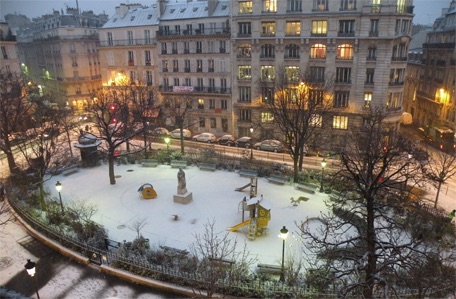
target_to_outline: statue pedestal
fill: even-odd
[[[186,204],[192,201],[192,192],[188,192],[182,195],[180,194],[175,194],[173,197],[173,201],[177,203]]]

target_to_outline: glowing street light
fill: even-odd
[[[253,134],[253,132],[254,130],[252,125],[249,130],[250,130],[250,136],[251,138],[250,143],[251,141],[250,150],[251,148],[250,155],[250,159],[253,159],[253,136],[252,138]]]
[[[167,146],[167,155],[169,155],[169,144],[171,139],[169,138],[171,137],[165,137],[164,140]]]
[[[55,187],[59,195],[60,204],[61,206],[62,214],[64,214],[64,209],[62,200],[61,195],[62,185],[58,180],[57,183],[56,182]]]
[[[285,247],[285,242],[287,238],[288,234],[288,231],[284,225],[283,227],[280,231],[279,237],[281,238],[283,242],[282,251],[282,261],[281,268],[280,281],[283,282],[284,282],[284,265]]]
[[[27,272],[32,278],[36,293],[38,299],[40,299],[40,298],[36,284],[36,280],[35,275],[36,270],[35,267],[36,263],[31,261],[30,259],[27,259],[27,264],[26,262],[25,266],[24,266]]]
[[[326,161],[324,157],[323,160],[321,162],[322,171],[321,178],[320,192],[323,192],[324,191],[323,182],[324,174],[324,170],[326,166],[327,162],[326,164]]]

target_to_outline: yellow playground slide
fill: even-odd
[[[228,231],[233,232],[249,224],[250,223],[250,219],[247,220],[232,227],[228,229]]]

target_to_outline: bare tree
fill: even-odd
[[[321,269],[326,269],[341,284],[341,296],[353,295],[365,298],[374,298],[375,289],[389,287],[394,290],[396,273],[404,263],[409,263],[417,256],[423,258],[427,254],[423,236],[412,229],[420,224],[415,221],[417,216],[404,210],[409,190],[403,186],[405,182],[412,179],[416,182],[423,181],[418,160],[411,163],[408,153],[413,153],[410,143],[399,136],[383,123],[388,113],[382,109],[376,109],[371,114],[366,116],[365,126],[356,129],[350,134],[348,146],[341,156],[341,170],[333,176],[341,181],[345,189],[340,197],[327,203],[330,212],[321,216],[319,230],[312,225],[304,225],[301,229],[308,249],[318,257]]]
[[[448,153],[442,152],[438,152],[431,155],[429,163],[423,164],[423,170],[427,177],[436,185],[437,191],[434,203],[434,208],[437,208],[438,201],[441,189],[442,184],[446,184],[444,183],[451,178],[456,175],[456,156]]]
[[[318,74],[311,69],[306,74],[300,74],[295,70],[292,72],[285,70],[277,73],[273,79],[263,78],[259,86],[263,103],[270,115],[266,117],[262,117],[257,122],[260,127],[268,131],[274,130],[274,137],[282,142],[289,152],[293,162],[293,176],[295,181],[297,180],[299,171],[302,170],[303,160],[306,153],[306,146],[314,136],[314,132],[319,131],[322,125],[324,116],[332,108],[332,84],[331,75],[325,78],[324,74]]]
[[[147,217],[145,218],[140,218],[133,221],[128,227],[130,229],[136,232],[137,234],[137,238],[139,239],[141,235],[140,234],[140,233],[142,229],[147,223]]]
[[[217,282],[229,279],[239,279],[248,275],[250,266],[256,261],[256,258],[251,258],[247,250],[245,244],[243,249],[239,250],[237,240],[229,238],[229,232],[216,232],[215,227],[215,220],[209,221],[204,225],[205,229],[203,233],[194,235],[196,240],[190,245],[190,252],[195,256],[199,258],[200,262],[196,271],[205,277],[207,297],[212,297],[215,293],[217,289]]]
[[[77,126],[79,123],[79,119],[75,118],[73,112],[70,110],[62,108],[61,107],[58,111],[59,116],[56,120],[59,126],[62,130],[64,135],[65,135],[68,147],[70,154],[71,157],[74,157],[73,151],[73,147],[71,141],[71,134],[74,133],[79,133]]]
[[[0,69],[0,76],[1,81],[0,88],[0,149],[5,153],[7,160],[10,173],[15,173],[17,167],[12,148],[12,134],[18,132],[25,132],[27,128],[27,124],[34,107],[31,97],[33,96],[30,94],[37,91],[27,85],[24,78],[16,74],[12,74],[4,69]]]
[[[193,107],[194,103],[194,99],[187,96],[181,95],[183,96],[169,96],[164,99],[163,106],[166,112],[169,117],[169,121],[181,130],[180,142],[181,148],[181,153],[184,154],[185,152],[183,130],[185,128],[187,128],[192,125],[195,121],[193,118],[194,116],[194,112]]]

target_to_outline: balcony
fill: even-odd
[[[402,86],[404,85],[404,81],[393,81],[395,82],[390,82],[388,83],[390,87],[391,86]]]
[[[146,60],[145,63],[146,66],[151,66],[151,61],[150,60]]]
[[[178,54],[178,50],[176,49],[172,49],[172,54]]]
[[[378,37],[379,36],[379,32],[377,31],[369,31],[369,37]]]
[[[173,68],[173,72],[176,72],[174,73],[179,72],[179,69],[177,68]]]
[[[190,52],[190,50],[188,49],[184,49],[183,53],[185,54],[189,54]]]
[[[405,62],[407,61],[407,57],[392,57],[391,60],[393,61],[397,61],[401,62],[399,61]]]
[[[338,37],[353,37],[355,36],[355,32],[338,32]]]
[[[155,39],[149,38],[145,38],[147,39],[135,39],[133,40],[133,44],[131,44],[131,40],[125,39],[120,40],[116,40],[100,41],[99,43],[99,47],[110,47],[137,46],[148,45],[152,45],[156,44],[156,43]]]
[[[212,36],[224,36],[228,37],[230,35],[231,31],[229,27],[215,27],[217,28],[213,28],[202,30],[203,29],[185,30],[163,30],[161,29],[157,31],[156,32],[157,39],[174,39],[178,37],[187,37],[192,38],[190,37],[195,35]]]
[[[184,72],[189,73],[191,72],[190,68],[188,67],[186,68],[184,68]]]
[[[128,62],[128,66],[134,66],[135,65],[133,60],[129,60]]]
[[[208,68],[208,72],[214,72],[214,68]]]

